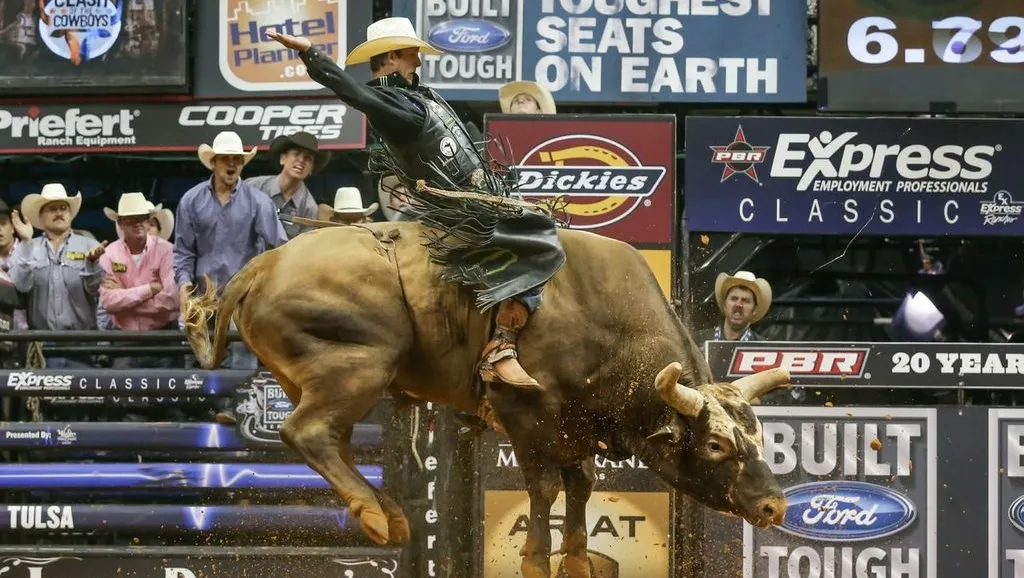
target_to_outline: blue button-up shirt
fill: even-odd
[[[9,260],[9,275],[18,290],[29,294],[28,323],[30,328],[40,330],[81,330],[97,328],[96,309],[99,287],[103,277],[103,270],[97,263],[86,261],[86,255],[99,244],[96,240],[72,232],[57,251],[44,234],[16,246]]]
[[[221,291],[231,277],[251,259],[267,248],[273,248],[285,244],[288,239],[282,224],[278,219],[276,207],[270,197],[239,179],[226,204],[221,204],[213,188],[212,178],[197,185],[185,193],[177,206],[174,249],[174,266],[175,280],[179,287],[196,281],[208,274]]]

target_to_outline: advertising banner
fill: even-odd
[[[209,143],[222,131],[236,131],[245,145],[266,150],[276,136],[304,131],[317,135],[321,149],[361,149],[366,143],[365,119],[361,113],[336,100],[273,100],[262,101],[168,102],[147,102],[129,103],[97,102],[73,104],[57,103],[0,106],[0,153],[46,153],[183,151],[194,152],[201,143]]]
[[[515,80],[534,80],[547,87],[558,102],[806,102],[807,75],[807,8],[803,2],[772,2],[768,0],[719,0],[674,2],[566,0],[494,0],[474,2],[447,0],[394,0],[394,14],[412,19],[420,37],[442,51],[442,55],[422,56],[421,81],[451,100],[498,101],[498,87]]]
[[[595,460],[597,476],[595,487],[587,506],[588,548],[593,578],[616,578],[628,576],[642,576],[646,578],[670,578],[673,548],[671,494],[667,486],[636,457],[616,462],[597,456]],[[524,488],[515,453],[503,436],[488,432],[481,439],[479,488],[483,518],[482,578],[519,578],[522,559],[518,552],[525,542],[530,515],[529,497]],[[565,512],[565,493],[563,489],[551,510],[552,543],[556,551],[562,540],[561,527]],[[564,576],[561,554],[551,554],[552,576]]]
[[[1024,371],[1024,349],[1017,344],[983,343],[922,343],[766,342],[708,341],[706,345],[707,359],[713,374],[728,381],[775,367],[785,367],[790,371],[792,384],[821,388],[850,387],[861,388],[925,388],[948,389],[960,388],[1019,389]]]
[[[1024,409],[999,408],[989,410],[988,461],[988,578],[1015,578],[1024,572],[1024,458]]]
[[[859,573],[914,578],[937,578],[936,551],[936,417],[934,408],[777,408],[761,407],[756,410],[764,430],[765,456],[790,503],[782,526],[756,531],[744,522],[744,578],[767,576],[783,578],[804,578],[803,567],[820,568],[823,576],[850,576],[848,569],[859,568]]]
[[[685,219],[689,230],[772,234],[1017,236],[1024,233],[1024,191],[1020,186],[1019,159],[1024,157],[1024,121],[1017,119],[860,118],[846,117],[690,117],[686,119]]]
[[[518,191],[526,200],[553,204],[562,217],[569,219],[569,228],[586,230],[632,244],[641,249],[668,295],[671,287],[671,252],[675,235],[676,128],[674,115],[566,115],[538,117],[531,115],[489,115],[485,115],[485,132],[493,137],[490,154],[497,161],[515,167],[518,175]],[[498,142],[506,149],[498,150]]]
[[[342,576],[346,578],[395,578],[409,576],[400,563],[401,554],[398,550],[384,549],[374,551],[367,549],[309,549],[329,551],[321,554],[302,554],[303,548],[275,548],[269,553],[265,551],[260,554],[239,554],[236,548],[219,555],[202,555],[203,548],[153,548],[145,555],[135,552],[101,554],[69,553],[67,548],[53,549],[34,547],[15,552],[7,550],[0,552],[0,572],[7,578],[115,578],[126,577],[149,578],[249,578],[267,576]]]
[[[189,45],[187,0],[100,0],[80,1],[54,0],[0,2],[0,95],[52,93],[63,95],[109,93],[171,92],[182,93],[187,89]]]
[[[833,111],[952,113],[960,114],[989,113],[1011,114],[1024,112],[1024,55],[1021,51],[1021,30],[1024,25],[1019,8],[1002,0],[978,0],[945,3],[932,0],[901,0],[897,2],[866,2],[862,0],[830,0],[821,4],[820,14],[819,106],[822,110]]]
[[[272,96],[293,97],[309,95],[334,95],[309,77],[304,64],[296,52],[288,49],[266,36],[266,31],[270,30],[308,38],[314,46],[337,62],[360,82],[369,80],[369,67],[364,64],[347,69],[343,63],[348,52],[366,39],[366,28],[371,23],[373,2],[362,0],[202,0],[196,6],[196,53],[204,56],[195,60],[195,78],[194,95],[198,98],[266,98]]]

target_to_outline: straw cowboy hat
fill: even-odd
[[[318,140],[314,135],[303,131],[288,135],[282,135],[273,140],[269,148],[269,153],[272,158],[277,158],[284,151],[291,148],[296,147],[310,151],[314,156],[314,165],[310,174],[317,174],[329,162],[330,154],[328,151],[320,151],[318,147]]]
[[[368,26],[366,35],[367,40],[353,49],[348,55],[345,62],[347,66],[367,62],[373,57],[382,54],[407,48],[417,47],[425,54],[441,54],[441,51],[419,38],[410,20],[403,17],[392,17],[377,21]]]
[[[123,193],[119,200],[117,211],[105,206],[103,210],[106,217],[116,223],[119,217],[147,215],[157,219],[160,229],[159,236],[168,241],[173,231],[174,216],[172,210],[162,208],[162,204],[154,206],[141,192]]]
[[[36,229],[42,229],[39,218],[42,208],[47,204],[52,202],[63,201],[69,204],[72,222],[81,208],[82,198],[80,191],[73,197],[69,197],[64,186],[58,183],[51,183],[45,185],[39,194],[30,194],[25,196],[20,205],[20,211],[24,218]]]
[[[718,275],[715,282],[715,296],[719,309],[724,312],[725,299],[729,291],[735,287],[743,287],[753,292],[756,302],[751,323],[756,323],[764,317],[770,308],[772,297],[771,285],[764,278],[755,278],[754,274],[748,271],[737,271],[734,276],[723,272]]]
[[[362,198],[358,189],[354,187],[342,187],[337,189],[334,200],[333,207],[323,204],[319,205],[321,220],[327,220],[334,214],[342,214],[351,215],[360,214],[364,216],[368,216],[377,210],[379,204],[375,202],[365,209],[362,205]]]
[[[544,87],[535,82],[527,81],[515,81],[503,85],[499,90],[499,99],[502,113],[509,113],[512,102],[517,95],[522,94],[526,94],[534,98],[538,105],[542,114],[556,114],[556,107],[554,99],[551,93]]]
[[[219,155],[239,155],[244,157],[243,162],[243,166],[248,164],[256,154],[257,150],[256,147],[252,147],[248,152],[245,151],[241,139],[237,133],[233,131],[223,131],[216,136],[212,145],[202,144],[198,147],[198,156],[203,165],[211,170],[213,169],[212,162],[213,157]]]

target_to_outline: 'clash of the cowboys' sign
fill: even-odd
[[[446,53],[442,55],[423,55],[420,73],[424,83],[440,91],[443,96],[463,100],[496,100],[498,87],[513,80],[534,80],[546,86],[560,101],[606,101],[637,100],[692,102],[806,102],[806,3],[796,1],[750,0],[395,0],[395,14],[411,18],[421,37]]]

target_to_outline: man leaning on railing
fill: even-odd
[[[110,321],[115,329],[125,331],[174,330],[178,329],[179,302],[178,289],[174,279],[172,244],[149,233],[148,220],[157,213],[155,208],[139,191],[121,195],[116,212],[107,207],[108,216],[115,220],[122,234],[121,238],[110,245],[99,262],[106,275],[100,289],[100,301],[110,316]],[[144,368],[172,368],[178,366],[174,356],[119,356],[113,358],[111,366],[115,369]]]

